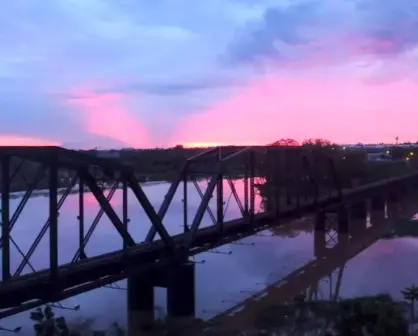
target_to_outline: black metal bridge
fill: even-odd
[[[49,302],[55,302],[128,277],[138,277],[142,274],[161,274],[187,263],[189,257],[245,237],[302,216],[337,206],[354,204],[363,200],[406,189],[418,182],[418,172],[349,190],[341,189],[333,158],[318,150],[305,148],[263,147],[219,147],[208,150],[188,159],[173,181],[159,208],[155,210],[146,196],[133,167],[113,159],[106,159],[87,154],[58,147],[0,147],[1,173],[1,266],[2,280],[0,284],[0,318]],[[49,212],[47,220],[27,251],[22,250],[13,238],[13,230],[24,207],[36,189],[46,189],[49,205]],[[121,250],[92,257],[86,254],[86,246],[99,221],[94,220],[91,226],[85,225],[85,192],[90,192],[101,207],[97,218],[107,216],[120,237]],[[71,263],[60,262],[59,249],[60,209],[71,192],[78,193],[78,237],[78,248]],[[183,184],[183,220],[181,233],[170,234],[163,222],[177,190]],[[147,235],[140,240],[134,240],[131,229],[142,224],[129,221],[128,204],[128,194],[135,198],[137,206],[143,209],[152,225]],[[42,238],[47,235],[49,243],[49,264],[47,269],[35,269],[30,261]],[[191,217],[187,185],[193,183],[202,199],[196,211]],[[240,211],[241,217],[229,221],[225,220],[225,208],[231,199],[235,200]],[[122,215],[118,215],[109,199],[118,188],[122,189]],[[11,198],[14,191],[25,191],[15,211],[11,212]],[[11,262],[11,249],[12,245],[22,259],[15,269]],[[206,213],[212,219],[213,225],[204,228],[200,225]],[[244,187],[241,195],[236,189],[234,183],[237,179],[242,179]],[[256,197],[262,199],[261,211],[257,211]],[[203,190],[199,182],[202,178],[207,180],[207,187]],[[172,280],[170,286],[177,286],[179,291],[184,289]],[[171,301],[175,301],[178,296],[175,289]],[[231,195],[224,194],[227,186]],[[23,272],[29,266],[30,272]],[[105,188],[111,189],[105,194]]]

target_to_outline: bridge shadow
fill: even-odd
[[[346,264],[351,259],[375,243],[378,239],[388,239],[401,236],[414,236],[418,234],[415,223],[410,220],[418,210],[418,196],[414,195],[400,203],[387,203],[376,211],[371,205],[366,212],[351,212],[350,229],[347,233],[338,232],[338,220],[341,220],[341,214],[333,212],[326,215],[326,222],[322,230],[315,230],[314,236],[315,254],[315,259],[288,275],[242,301],[207,321],[208,326],[202,334],[236,334],[243,331],[260,330],[260,322],[266,319],[278,307],[293,305],[295,298],[302,296],[309,301],[334,301],[339,298],[341,285]],[[292,229],[293,224],[300,229],[307,226],[307,221],[301,221],[289,224]],[[324,287],[329,287],[329,295],[324,295]],[[284,232],[284,227],[276,233]]]

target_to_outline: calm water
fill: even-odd
[[[205,263],[196,265],[196,285],[197,315],[202,318],[208,318],[261,289],[269,283],[274,282],[313,259],[313,236],[311,232],[312,223],[305,221],[303,225],[303,231],[293,232],[289,230],[280,236],[256,236],[245,239],[245,243],[253,242],[255,246],[239,245],[226,245],[216,250],[225,252],[232,251],[231,255],[204,253],[196,257],[196,261],[205,260]],[[387,292],[398,297],[400,290],[418,280],[418,261],[412,257],[418,250],[418,240],[414,238],[397,239],[380,241],[347,263],[344,269],[340,296],[344,297]],[[57,313],[66,317],[69,321],[81,318],[93,318],[99,326],[105,326],[114,321],[124,325],[126,318],[126,290],[103,288],[60,302],[65,306],[81,305],[81,310],[76,312],[56,309]],[[48,200],[43,197],[34,197],[28,203],[12,232],[12,237],[22,250],[26,253],[47,218],[48,208]],[[60,262],[69,262],[76,252],[78,241],[78,195],[70,195],[61,210],[59,218],[60,236]],[[91,256],[120,249],[123,242],[107,218],[103,216],[86,249],[86,255]],[[150,226],[143,211],[132,195],[129,195],[130,232],[136,241],[142,241]],[[181,232],[183,220],[182,192],[178,192],[165,218],[164,222],[170,234]],[[23,326],[21,334],[31,334],[29,317],[29,312],[25,312],[0,321],[0,326],[8,328]],[[45,268],[48,262],[48,237],[46,234],[30,261],[36,270]],[[168,184],[163,183],[143,186],[144,190],[156,209],[158,208],[168,188]],[[86,231],[96,215],[99,208],[93,196],[86,193],[85,211]],[[189,187],[189,222],[190,224],[201,199],[192,183]],[[226,218],[231,219],[239,217],[239,208],[232,197],[227,207]],[[165,290],[156,289],[157,304],[163,314],[165,309]],[[117,191],[112,201],[113,206],[121,215],[121,192]],[[320,296],[329,297],[329,282],[324,280],[320,287]],[[22,259],[18,252],[12,247],[13,258],[12,262],[14,271]],[[241,181],[236,181],[235,185],[238,193],[242,195],[243,185]],[[207,213],[201,226],[213,225]],[[230,191],[226,183],[224,189],[226,198],[230,197]],[[117,283],[122,289],[126,287],[125,280]],[[19,198],[13,201],[14,209],[19,204]],[[337,280],[334,273],[332,282],[334,287]],[[204,190],[206,182],[200,182],[200,186]],[[257,197],[256,204],[260,205],[260,198]],[[29,272],[30,268],[26,267],[24,272]]]

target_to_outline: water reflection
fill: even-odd
[[[245,243],[254,243],[253,246],[232,244],[221,247],[221,251],[232,251],[231,255],[203,253],[195,258],[207,262],[196,265],[197,315],[203,318],[209,318],[251,295],[252,292],[261,290],[264,286],[277,281],[314,258],[312,229],[313,223],[312,218],[305,218],[287,226],[244,239]],[[414,238],[399,238],[389,237],[378,242],[355,258],[347,263],[339,295],[344,297],[378,293],[383,291],[398,295],[400,290],[411,284],[416,273],[415,260],[410,256],[418,249],[418,241]],[[103,288],[63,301],[66,306],[81,305],[81,312],[58,311],[71,321],[80,317],[94,318],[99,327],[115,321],[124,325],[126,320],[126,291]],[[47,200],[43,198],[33,198],[28,204],[13,231],[12,235],[24,252],[28,250],[35,236],[45,222],[48,206]],[[70,261],[74,255],[78,246],[78,195],[70,195],[60,212],[60,262]],[[118,249],[122,246],[122,241],[108,219],[104,215],[86,250],[86,255],[92,256]],[[142,240],[151,225],[134,197],[130,193],[129,202],[130,231],[136,240]],[[164,222],[170,233],[178,233],[182,231],[183,217],[182,194],[179,190],[175,197],[173,203],[166,216]],[[166,183],[144,186],[144,190],[155,208],[158,208],[169,187]],[[30,260],[36,269],[47,266],[47,253],[48,239],[46,236]],[[30,334],[29,328],[28,311],[1,321],[1,326],[24,326],[22,334]],[[188,187],[190,223],[200,203],[200,197],[191,183]],[[100,209],[92,196],[86,195],[86,223],[91,223]],[[225,215],[227,219],[240,217],[239,209],[232,197]],[[318,284],[319,296],[329,296],[329,277]],[[112,201],[117,213],[121,215],[121,191],[117,190]],[[165,308],[165,291],[158,289],[156,299],[163,312]],[[15,270],[22,259],[17,252],[13,251],[12,265]],[[235,186],[239,195],[243,194],[243,181],[236,181]],[[207,212],[203,220],[202,226],[213,225]],[[225,198],[230,196],[229,185],[224,184]],[[335,288],[337,272],[333,272],[332,284]],[[260,199],[258,195],[256,201],[258,211],[261,211]],[[206,181],[199,181],[202,190],[206,189]],[[125,280],[118,283],[122,289],[126,286]],[[14,200],[13,207],[17,207],[18,200]],[[214,208],[216,200],[211,200],[211,204]],[[394,273],[398,278],[391,278]]]

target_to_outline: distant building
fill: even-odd
[[[96,152],[96,156],[101,158],[118,159],[121,157],[121,152],[116,150],[97,150]]]
[[[381,153],[367,153],[367,160],[370,161],[392,161],[392,157],[390,154],[383,152],[379,152]]]

